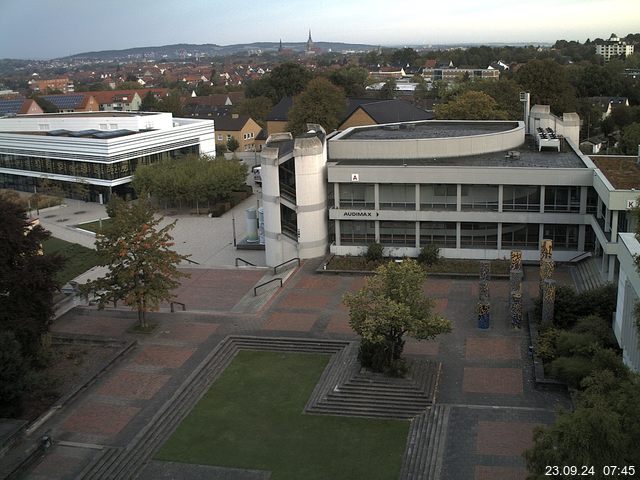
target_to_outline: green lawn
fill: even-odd
[[[56,238],[51,237],[43,243],[43,250],[45,254],[49,254],[58,253],[65,258],[65,262],[56,277],[61,286],[98,264],[99,258],[96,251],[85,247]]]
[[[321,480],[396,479],[399,474],[409,426],[409,421],[367,419],[303,414],[303,409],[330,356],[317,354],[289,354],[242,350],[156,455],[156,459],[180,462],[272,471],[272,480]]]
[[[110,223],[110,219],[106,218],[108,219],[104,219],[100,222],[99,220],[80,224],[76,225],[76,227],[96,233],[99,233],[101,224],[103,228]]]

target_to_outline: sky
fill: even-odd
[[[225,45],[263,41],[304,42],[311,28],[313,40],[391,46],[440,44],[445,43],[522,43],[553,42],[558,39],[584,41],[588,38],[608,38],[611,33],[621,35],[640,32],[640,0],[315,0],[258,0],[250,3],[224,0],[0,0],[0,58],[49,59],[83,52],[185,43]]]

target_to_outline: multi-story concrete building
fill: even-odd
[[[374,241],[383,244],[386,256],[416,256],[424,245],[437,245],[444,257],[484,259],[506,258],[514,248],[523,251],[523,260],[538,261],[541,240],[553,239],[555,261],[570,261],[590,254],[595,257],[602,276],[610,281],[618,281],[620,294],[614,327],[627,364],[640,372],[640,357],[634,307],[640,296],[640,278],[633,257],[640,252],[640,244],[631,233],[638,222],[630,210],[636,204],[640,188],[640,160],[635,157],[584,156],[577,147],[580,121],[576,113],[557,118],[544,106],[534,106],[526,121],[425,121],[354,127],[327,137],[319,126],[310,126],[311,131],[296,140],[285,132],[270,136],[262,153],[264,224],[267,263],[272,266],[295,257],[308,258],[324,255],[327,251],[340,255],[362,255]]]
[[[58,91],[64,94],[71,93],[75,91],[73,82],[67,77],[51,79],[33,79],[28,82],[29,88],[33,91],[39,93],[47,93],[47,91]]]
[[[173,118],[170,113],[93,112],[82,113],[27,115],[0,119],[0,187],[34,192],[45,179],[70,194],[79,182],[88,188],[89,200],[106,202],[113,191],[124,196],[131,191],[129,184],[138,165],[154,163],[164,159],[190,153],[215,155],[215,138],[213,121],[207,120]]]
[[[608,40],[601,44],[596,44],[596,54],[604,57],[605,62],[608,62],[613,57],[627,56],[633,54],[634,50],[634,45],[621,41],[617,35],[613,34]]]

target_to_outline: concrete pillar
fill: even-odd
[[[337,246],[341,246],[340,233],[340,226],[341,222],[338,220],[333,220],[334,224],[335,244]]]
[[[583,215],[587,213],[587,203],[588,187],[582,186],[580,189],[580,208],[579,213]]]
[[[460,249],[461,247],[461,222],[456,222],[456,249]]]
[[[578,228],[578,250],[581,251],[585,251],[586,233],[586,225],[579,225]]]
[[[374,206],[375,210],[379,210],[380,209],[379,192],[379,184],[377,183],[375,184],[374,185]]]
[[[544,185],[543,184],[540,188],[540,208],[539,212],[544,214],[545,195],[546,190]],[[542,234],[543,235],[541,232],[540,238],[542,238]]]
[[[610,283],[614,281],[615,273],[615,269],[616,255],[609,255],[609,260],[607,280]]]
[[[605,211],[605,215],[604,222],[605,220],[604,231],[606,232],[610,232],[611,230],[611,212],[607,207]]]
[[[340,184],[336,182],[336,183],[333,184],[334,194],[334,204],[335,208],[340,208]]]
[[[503,188],[504,186],[502,184],[498,186],[498,212],[501,213],[503,212],[503,204],[504,192]],[[499,242],[500,244],[500,239]]]
[[[375,241],[376,243],[380,243],[380,221],[375,220]]]
[[[462,209],[461,207],[462,201],[462,186],[461,184],[457,184],[457,200],[456,209],[459,213]]]
[[[539,224],[539,236],[538,240],[539,248],[542,244],[542,242],[544,238],[544,224],[540,223],[542,224]]]
[[[421,201],[420,192],[420,184],[416,184],[415,187],[415,209],[416,211],[420,211],[420,205]]]
[[[502,223],[498,223],[497,226],[497,250],[501,250],[502,248]]]
[[[612,244],[617,242],[618,220],[619,211],[615,210],[613,210],[611,216],[611,240]]]

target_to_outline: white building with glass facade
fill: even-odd
[[[173,118],[170,113],[88,112],[55,114],[29,115],[0,118],[0,187],[35,192],[44,179],[56,185],[67,194],[72,195],[74,184],[82,183],[87,187],[90,201],[107,200],[113,191],[124,196],[131,191],[129,185],[137,165],[149,164],[188,153],[215,155],[214,121],[208,120]]]

